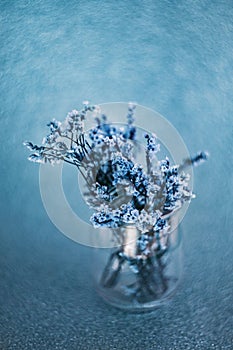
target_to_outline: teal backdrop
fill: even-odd
[[[233,186],[232,165],[233,107],[233,2],[229,0],[145,0],[138,1],[88,0],[0,0],[0,69],[0,122],[1,158],[0,185],[1,202],[0,258],[0,348],[4,350],[104,349],[231,349],[233,341],[233,245],[232,228]],[[28,151],[21,145],[25,139],[40,143],[43,135],[47,132],[46,123],[53,117],[62,120],[70,109],[79,108],[86,98],[94,104],[119,101],[133,101],[158,111],[171,122],[182,136],[191,154],[201,150],[208,150],[211,156],[208,162],[194,171],[194,190],[197,195],[182,223],[184,235],[184,270],[182,283],[171,302],[150,314],[125,314],[104,304],[93,288],[88,265],[91,260],[92,249],[77,244],[61,234],[49,220],[40,198],[38,166],[27,161]]]

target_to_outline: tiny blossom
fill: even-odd
[[[59,130],[61,123],[62,122],[60,122],[55,119],[52,120],[52,121],[47,124],[48,127],[49,125],[51,133],[58,132],[59,134]]]
[[[135,209],[129,205],[124,213],[122,217],[122,221],[126,223],[135,223],[138,217],[139,213],[140,212],[136,209]]]
[[[75,110],[73,110],[67,114],[67,118],[69,118],[73,120],[73,119],[77,119],[79,116],[79,111],[74,109]]]
[[[157,153],[160,149],[160,145],[157,142],[157,138],[155,134],[152,134],[152,136],[150,136],[147,134],[146,133],[145,137],[147,140],[147,149],[150,153],[150,151],[153,152]]]
[[[170,162],[168,157],[165,158],[165,159],[159,162],[160,168],[162,172],[166,173],[166,172],[169,168]]]
[[[111,136],[106,136],[103,140],[103,141],[106,145],[110,147],[114,147],[116,143],[116,137],[114,136],[109,135]]]
[[[59,135],[56,133],[52,133],[54,134],[50,134],[43,138],[42,143],[44,145],[51,145],[55,144],[56,141]]]

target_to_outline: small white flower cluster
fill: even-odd
[[[150,213],[144,209],[143,209],[138,217],[137,228],[142,232],[146,232],[148,231],[148,227],[154,227],[154,228],[156,232],[156,226],[155,226],[158,219],[162,216],[162,212],[159,210],[153,211],[155,212]]]
[[[27,141],[23,144],[32,151],[35,152],[27,158],[31,161],[39,163],[47,163],[54,164],[63,161],[70,163],[77,166],[82,166],[81,162],[87,152],[88,147],[90,150],[90,145],[84,140],[83,133],[84,121],[88,112],[92,112],[99,107],[89,105],[86,100],[83,107],[80,111],[76,110],[69,112],[63,122],[58,121],[54,119],[47,124],[51,132],[47,136],[43,138],[41,146],[34,145],[30,142]]]

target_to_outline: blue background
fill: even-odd
[[[233,341],[233,285],[232,192],[233,80],[233,0],[190,0],[104,1],[0,0],[1,38],[0,63],[1,67],[0,104],[1,176],[0,299],[0,349],[62,349],[184,349],[231,349]],[[53,117],[62,120],[70,109],[77,108],[87,98],[93,103],[120,101],[136,101],[161,113],[174,125],[182,136],[191,154],[203,149],[211,153],[210,161],[195,171],[195,191],[198,196],[191,206],[183,222],[184,238],[184,277],[178,291],[170,303],[151,313],[138,315],[123,313],[104,304],[94,290],[87,266],[91,256],[91,249],[74,243],[59,232],[50,221],[41,202],[38,181],[38,166],[26,161],[28,153],[21,143],[27,138],[39,144],[46,131],[45,123]]]

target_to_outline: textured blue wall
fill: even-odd
[[[232,188],[233,84],[233,4],[231,0],[192,0],[102,1],[2,0],[0,4],[1,38],[0,62],[1,66],[0,103],[1,166],[0,309],[0,349],[135,349],[143,346],[147,349],[229,349],[233,336],[232,282],[233,262],[232,213]],[[41,202],[38,183],[38,167],[26,160],[28,154],[22,145],[22,140],[29,139],[39,143],[46,130],[46,122],[51,118],[63,119],[69,109],[78,108],[85,98],[94,103],[132,100],[156,110],[166,117],[179,131],[191,153],[204,149],[209,150],[211,157],[208,163],[195,171],[195,190],[199,196],[191,205],[183,224],[185,234],[184,255],[185,265],[183,283],[171,303],[152,314],[142,315],[126,315],[107,306],[100,301],[93,290],[86,267],[91,250],[74,243],[58,232],[49,220]]]

